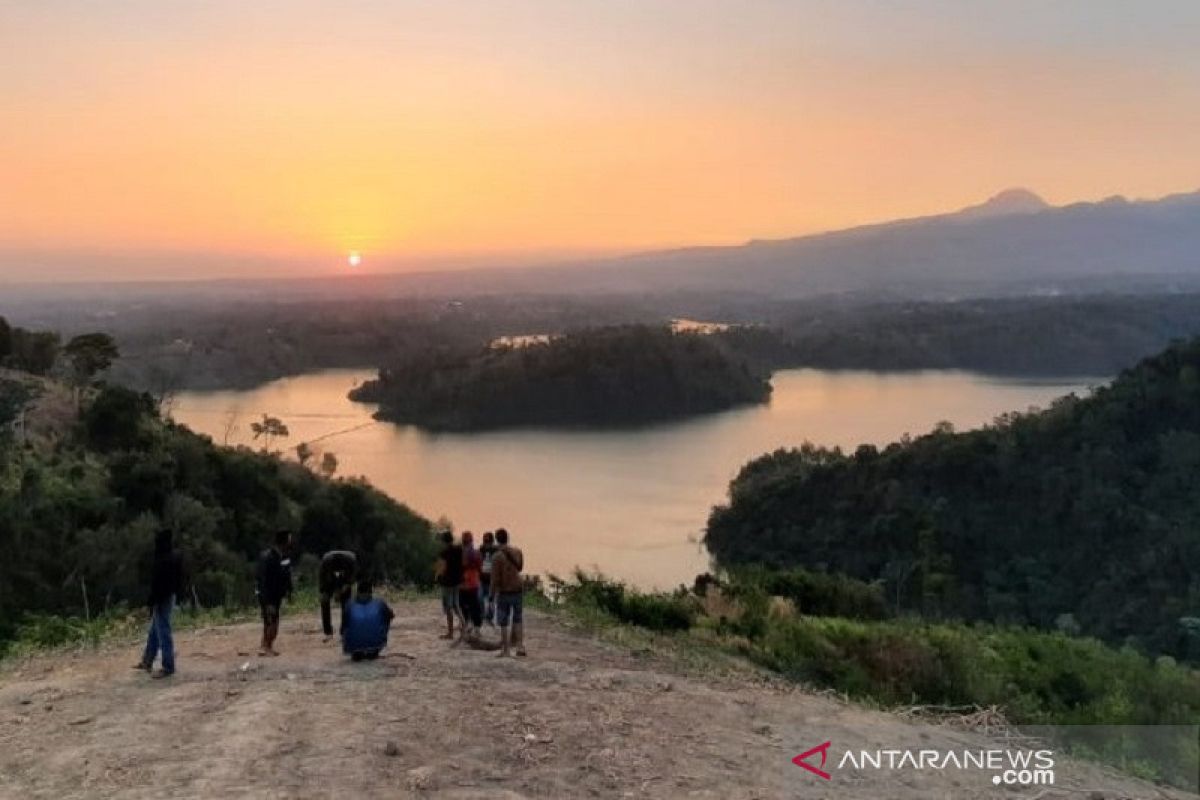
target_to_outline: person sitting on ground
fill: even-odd
[[[357,570],[357,558],[353,552],[342,550],[334,550],[325,554],[320,564],[318,575],[318,586],[322,629],[327,642],[333,633],[331,607],[334,600],[342,611],[339,633],[345,626],[344,606],[352,596]]]
[[[342,629],[343,651],[350,656],[353,661],[370,660],[376,659],[386,644],[391,623],[395,615],[386,602],[372,595],[372,582],[364,577],[358,581],[357,593],[355,597],[344,604]]]
[[[273,644],[278,636],[281,606],[284,598],[290,598],[292,594],[292,583],[290,565],[287,555],[292,543],[291,533],[285,530],[281,530],[276,533],[272,546],[262,552],[259,558],[256,579],[256,589],[263,622],[263,632],[259,656],[279,656]]]
[[[173,550],[172,531],[165,528],[157,531],[155,538],[151,585],[148,603],[151,618],[147,640],[141,661],[136,665],[137,669],[150,671],[156,658],[161,650],[161,669],[152,673],[154,678],[170,677],[175,671],[174,647],[171,626],[171,617],[176,599],[182,592],[184,580],[181,556]]]
[[[462,535],[463,567],[463,577],[459,589],[459,600],[461,613],[465,624],[462,631],[462,638],[477,638],[482,624],[482,608],[480,600],[481,572],[482,560],[478,550],[473,546],[473,532],[465,531]]]
[[[482,561],[481,568],[481,593],[484,603],[483,617],[486,622],[494,626],[495,606],[490,589],[493,560],[497,549],[492,532],[488,531],[484,533],[481,545],[479,549]]]
[[[501,632],[501,649],[499,657],[510,656],[510,645],[514,648],[516,655],[522,657],[526,655],[523,632],[523,600],[524,584],[522,576],[523,564],[523,554],[519,549],[509,544],[509,533],[501,527],[495,534],[498,547],[493,563],[491,590],[496,602],[497,623]],[[510,637],[509,628],[510,620],[512,627]]]
[[[443,548],[439,555],[435,571],[438,583],[441,588],[442,606],[447,621],[447,633],[441,638],[454,640],[454,625],[456,618],[462,627],[463,623],[459,602],[459,589],[463,576],[463,554],[462,547],[454,542],[453,532],[447,530],[442,533]]]

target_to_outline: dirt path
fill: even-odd
[[[837,771],[828,782],[790,763],[794,755],[829,740],[831,763],[846,749],[995,747],[980,735],[908,721],[767,683],[685,674],[662,657],[633,654],[572,630],[544,615],[529,615],[530,658],[499,660],[494,653],[452,648],[437,638],[438,615],[432,602],[399,603],[389,659],[352,665],[320,637],[315,615],[285,619],[279,659],[253,657],[257,626],[239,625],[178,635],[179,673],[168,681],[154,681],[131,669],[139,650],[131,643],[26,662],[0,672],[0,798],[142,798],[477,797],[828,798],[911,799],[1017,797],[1147,798],[1184,797],[1089,767],[1059,763],[1055,789],[996,789],[987,774],[926,771]]]

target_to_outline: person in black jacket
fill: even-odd
[[[173,549],[172,534],[169,529],[160,529],[156,534],[150,592],[148,602],[151,618],[147,641],[141,661],[135,667],[149,672],[161,651],[161,669],[153,673],[153,677],[162,679],[175,673],[175,663],[171,621],[171,616],[176,598],[182,592],[183,578],[182,559]]]
[[[339,631],[343,633],[345,625],[345,605],[351,599],[357,571],[357,558],[353,552],[342,550],[334,550],[325,554],[321,561],[318,574],[318,587],[323,631],[327,641],[333,634],[331,614],[331,604],[335,598],[342,611]]]
[[[277,532],[272,546],[263,551],[259,558],[256,579],[256,588],[263,621],[263,633],[259,656],[278,656],[279,654],[274,648],[274,643],[279,631],[279,620],[280,610],[283,600],[292,596],[292,583],[290,562],[287,556],[291,546],[292,537],[290,531],[282,530]]]

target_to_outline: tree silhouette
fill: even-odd
[[[265,452],[270,451],[271,445],[275,439],[289,437],[289,428],[278,418],[263,413],[261,421],[251,423],[251,430],[253,434],[253,439],[257,441],[261,438],[263,442],[263,448]]]
[[[82,390],[91,384],[96,375],[108,369],[119,356],[119,351],[113,338],[108,334],[96,332],[77,336],[70,340],[63,351],[70,368],[70,380],[74,389],[76,404],[78,409]]]

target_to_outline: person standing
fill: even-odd
[[[372,595],[372,582],[364,577],[358,581],[357,594],[353,599],[346,602],[343,609],[343,622],[342,629],[343,651],[350,656],[353,661],[370,660],[376,659],[386,645],[390,625],[395,615],[386,602]]]
[[[461,545],[455,544],[453,533],[448,530],[442,533],[443,548],[439,555],[435,572],[442,595],[442,605],[447,624],[447,633],[441,638],[453,640],[455,619],[459,620],[460,628],[464,625],[459,602],[459,587],[463,578],[463,551]]]
[[[501,646],[500,657],[510,656],[510,646],[520,658],[526,655],[523,632],[523,600],[524,584],[522,576],[523,556],[521,550],[509,544],[509,533],[501,527],[495,534],[498,549],[493,560],[491,590],[496,602],[497,623],[501,632]],[[511,636],[508,628],[511,621]]]
[[[260,555],[257,568],[256,587],[263,623],[263,632],[259,656],[279,656],[273,646],[279,631],[281,605],[285,598],[290,598],[292,593],[292,584],[290,562],[287,557],[292,541],[291,532],[284,530],[276,532],[273,544]]]
[[[491,576],[494,557],[497,549],[493,533],[489,531],[484,533],[481,545],[479,549],[481,558],[481,593],[484,604],[483,619],[494,626],[494,617],[495,605],[491,593]]]
[[[357,558],[353,552],[342,550],[334,550],[325,554],[320,564],[318,575],[318,584],[322,629],[327,642],[333,633],[332,624],[331,604],[336,599],[341,615],[339,631],[345,626],[345,605],[351,599],[357,571]]]
[[[462,631],[462,637],[477,637],[482,625],[482,606],[480,600],[482,560],[478,550],[474,546],[472,532],[467,531],[462,534],[463,568],[463,577],[459,589],[460,610],[465,624]]]
[[[151,617],[148,635],[142,658],[135,668],[150,671],[156,658],[161,651],[161,668],[151,674],[155,678],[166,678],[174,674],[176,666],[171,625],[171,617],[176,598],[181,593],[183,584],[183,572],[181,556],[173,550],[172,532],[165,528],[156,532],[150,592],[148,602]]]

